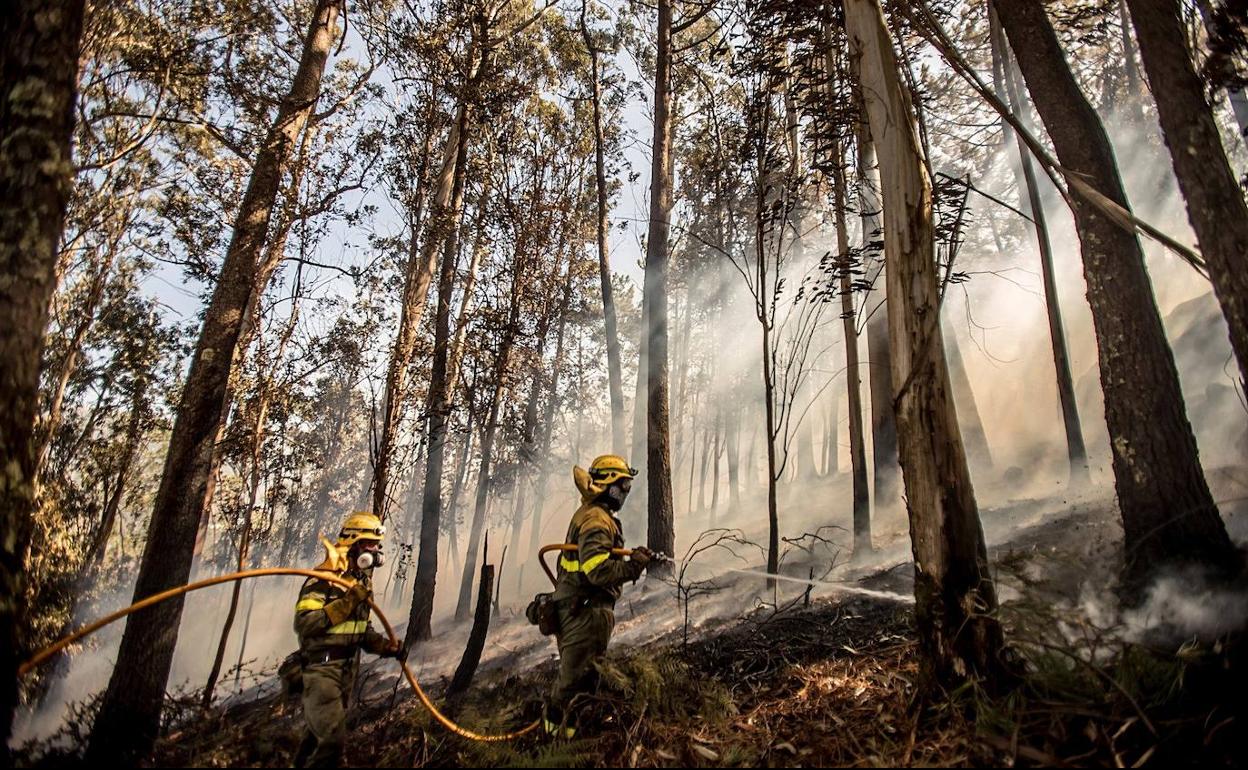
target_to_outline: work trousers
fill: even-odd
[[[346,719],[348,702],[358,669],[358,658],[308,665],[303,668],[303,706],[307,729],[295,763],[299,767],[339,767],[346,736]]]
[[[615,624],[614,611],[611,605],[565,606],[562,602],[558,608],[559,628],[557,642],[560,659],[560,669],[547,703],[547,721],[573,727],[574,715],[568,712],[573,700],[578,694],[590,692],[596,687],[598,675],[595,664],[605,653]]]

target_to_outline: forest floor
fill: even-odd
[[[905,547],[883,548],[869,566],[845,565],[833,576],[874,595],[858,595],[850,588],[808,598],[800,584],[769,599],[751,576],[737,576],[753,593],[728,579],[710,599],[737,609],[728,615],[709,613],[687,626],[670,620],[671,591],[641,591],[618,607],[618,631],[597,692],[585,706],[577,739],[555,742],[535,734],[505,745],[469,742],[445,732],[395,678],[389,660],[366,667],[351,714],[346,763],[352,766],[1008,766],[1237,766],[1248,753],[1245,701],[1248,664],[1242,632],[1246,608],[1243,590],[1210,588],[1189,575],[1159,581],[1139,608],[1119,610],[1112,589],[1122,531],[1111,501],[1065,503],[1018,502],[982,511],[1002,604],[1000,617],[1024,673],[1013,687],[991,693],[975,687],[922,698],[911,605],[888,596],[910,592],[912,573]],[[287,766],[303,731],[298,699],[270,694],[205,712],[189,700],[171,716],[174,726],[149,761],[158,766]],[[535,719],[556,668],[552,643],[514,619],[492,632],[491,651],[467,696],[447,707],[459,723],[480,732],[513,730]],[[24,764],[73,764],[72,753],[24,754]],[[436,700],[447,682],[426,668],[418,674]],[[1248,517],[1241,505],[1228,515],[1228,526],[1242,538]],[[452,668],[459,655],[449,643],[428,653]],[[805,574],[805,565],[794,561],[788,574]]]

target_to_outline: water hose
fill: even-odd
[[[18,667],[18,676],[23,677],[71,644],[124,617],[174,597],[220,584],[267,576],[301,576],[323,580],[348,588],[354,583],[334,573],[296,568],[261,568],[236,572],[206,579],[164,591],[146,598],[83,627],[41,650]],[[469,740],[491,743],[514,740],[540,727],[541,719],[537,720],[520,730],[506,734],[486,735],[473,732],[455,723],[438,709],[421,687],[404,659],[396,658],[405,676],[421,702],[437,722],[451,732]],[[370,596],[368,603],[381,622],[390,641],[395,644],[399,641],[388,619]]]

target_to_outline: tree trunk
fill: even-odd
[[[1018,168],[1021,176],[1019,192],[1020,207],[1033,218],[1040,254],[1047,318],[1055,369],[1056,381],[1066,438],[1071,483],[1077,486],[1087,483],[1089,476],[1086,451],[1082,433],[1056,284],[1053,255],[1043,201],[1040,195],[1033,163],[1024,141],[1013,131],[1008,122],[1002,120],[1002,129],[1007,145],[1013,137],[1019,157]],[[994,3],[989,4],[990,30],[996,88],[999,97],[1027,125],[1030,117],[1021,97],[1021,89],[1010,53],[1002,32]]]
[[[859,559],[873,552],[869,493],[867,478],[861,397],[860,368],[858,353],[857,316],[853,299],[852,270],[846,215],[846,187],[843,164],[844,155],[839,137],[833,140],[833,203],[838,251],[841,263],[840,282],[842,321],[845,343],[848,415],[853,498],[853,557]],[[829,47],[828,75],[833,76],[835,67]]]
[[[876,509],[889,509],[900,503],[900,483],[896,424],[892,398],[893,389],[888,309],[887,301],[868,301],[866,331],[868,347],[868,363],[872,442],[873,491]],[[867,122],[866,109],[859,89],[855,89],[855,97],[862,115],[856,126],[857,152],[858,194],[862,232],[862,248],[865,255],[873,252],[873,245],[880,240],[882,231],[879,171],[876,164],[876,153]],[[887,290],[882,284],[887,269],[882,259],[880,271],[875,278],[875,295],[885,295]]]
[[[275,121],[254,160],[250,182],[241,203],[232,238],[205,317],[177,414],[134,593],[135,601],[186,582],[190,573],[195,536],[208,486],[218,429],[227,407],[226,395],[235,349],[253,293],[264,289],[256,284],[257,271],[284,166],[317,100],[343,0],[318,0],[291,89],[281,100]],[[93,761],[132,764],[149,751],[159,729],[160,713],[184,602],[179,597],[129,617],[115,667],[93,728],[87,754]]]
[[[420,231],[419,220],[412,222],[411,247],[405,280],[399,328],[391,355],[387,375],[385,403],[372,484],[374,514],[385,520],[391,457],[408,391],[407,375],[416,346],[428,294],[437,265],[435,257],[439,248],[458,228],[458,218],[462,209],[462,192],[465,170],[463,160],[468,140],[466,134],[472,118],[472,105],[461,96],[456,116],[446,140],[428,227],[417,256],[415,244]],[[469,92],[477,77],[474,71],[463,88]]]
[[[428,639],[432,634],[431,624],[438,563],[438,542],[441,528],[442,482],[447,425],[454,393],[448,389],[449,377],[450,304],[456,270],[454,242],[458,228],[458,213],[462,206],[470,114],[469,101],[461,101],[457,133],[462,139],[458,142],[452,186],[453,210],[440,272],[435,323],[435,341],[428,399],[429,406],[428,453],[422,504],[421,530],[412,602],[404,645],[406,651],[416,641]]]
[[[24,623],[26,581],[23,566],[30,541],[37,495],[33,430],[38,414],[39,370],[50,303],[55,287],[55,269],[73,171],[71,144],[74,122],[78,54],[84,14],[82,0],[13,0],[0,15],[0,31],[6,44],[0,58],[0,330],[0,455],[4,462],[4,482],[0,486],[0,630],[0,734],[6,747],[18,694],[16,670],[22,640],[17,628]],[[8,758],[7,747],[0,756]]]
[[[648,319],[647,414],[647,460],[648,516],[647,545],[652,551],[671,555],[674,551],[673,501],[669,442],[667,292],[670,215],[672,207],[671,130],[671,101],[672,9],[671,0],[658,0],[657,49],[655,84],[654,130],[652,143],[651,202],[646,251],[644,298]]]
[[[491,598],[494,581],[494,566],[483,563],[481,567],[481,577],[473,623],[464,653],[446,692],[448,698],[459,695],[466,691],[470,685],[481,658],[489,628]]]
[[[1123,67],[1126,83],[1128,117],[1138,126],[1144,126],[1143,102],[1145,95],[1142,80],[1136,60],[1135,46],[1130,33],[1131,21],[1125,0],[1117,0],[1121,40],[1123,51]]]
[[[946,363],[950,376],[955,402],[959,407],[961,430],[964,437],[964,445],[970,458],[990,469],[994,466],[983,423],[962,355],[960,344],[953,329],[947,322],[943,322],[946,357]]]
[[[1083,252],[1084,272],[1098,345],[1098,359],[1118,498],[1125,530],[1126,582],[1140,587],[1152,571],[1174,562],[1194,562],[1234,570],[1239,561],[1205,481],[1193,432],[1185,412],[1175,364],[1164,333],[1137,238],[1075,192],[1072,206]],[[996,8],[1033,100],[1052,139],[1061,164],[1124,208],[1127,202],[1109,140],[1094,110],[1078,88],[1040,0],[1013,0]]]
[[[1229,327],[1231,343],[1237,359],[1242,381],[1248,384],[1248,207],[1225,153],[1211,107],[1205,98],[1203,85],[1192,64],[1191,54],[1184,43],[1178,0],[1129,0],[1144,66],[1156,103],[1158,114],[1179,186],[1187,203],[1187,211],[1209,271],[1209,276]]]
[[[601,80],[599,70],[599,50],[594,46],[586,21],[588,0],[582,0],[580,26],[583,39],[590,56],[590,76],[592,83],[592,97],[595,149],[596,202],[597,208],[596,230],[599,261],[599,272],[604,313],[606,339],[609,391],[612,419],[612,452],[623,452],[625,447],[621,359],[608,253],[609,211],[605,165],[605,143],[601,105]]]
[[[900,454],[915,562],[916,621],[924,654],[925,673],[943,685],[954,686],[976,676],[991,677],[1001,669],[1002,632],[994,616],[997,602],[945,362],[939,319],[931,191],[908,91],[900,81],[891,40],[878,0],[846,0],[845,11],[852,56],[858,59],[872,136],[880,150],[893,381]]]

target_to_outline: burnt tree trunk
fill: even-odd
[[[494,566],[483,563],[481,567],[481,576],[473,624],[464,653],[447,690],[447,698],[463,694],[470,685],[481,658],[489,628],[492,590],[494,582]]]
[[[17,628],[23,623],[25,582],[23,565],[30,542],[37,495],[34,428],[38,413],[39,372],[49,308],[55,285],[56,262],[73,172],[71,142],[84,6],[83,1],[13,0],[0,15],[5,50],[0,55],[0,330],[0,456],[3,460],[3,481],[0,485],[0,661],[0,734],[5,746],[0,758],[8,759],[7,741],[18,696],[16,669],[22,641]]]
[[[1187,212],[1206,262],[1215,293],[1226,318],[1242,381],[1248,383],[1248,207],[1225,153],[1215,119],[1182,34],[1181,6],[1177,0],[1128,0],[1140,50],[1178,182],[1187,203]]]
[[[134,593],[135,601],[185,582],[189,577],[197,528],[208,488],[218,428],[228,406],[226,397],[235,350],[255,293],[259,291],[257,272],[284,166],[319,96],[323,72],[335,37],[334,31],[343,0],[317,0],[291,89],[280,101],[275,120],[253,162],[251,178],[239,208],[233,235],[207,311],[178,409]],[[160,714],[183,606],[181,596],[130,616],[126,625],[115,666],[91,734],[87,755],[94,761],[132,764],[150,750],[159,728]]]
[[[846,187],[843,165],[844,156],[839,136],[833,140],[832,172],[833,180],[833,205],[840,266],[839,286],[841,297],[842,324],[845,342],[847,393],[853,504],[853,558],[861,558],[873,552],[869,494],[867,478],[861,396],[860,367],[858,352],[857,317],[853,298],[852,269],[846,218]],[[834,72],[833,63],[829,61],[829,77]]]
[[[925,674],[944,685],[955,685],[976,677],[990,677],[1002,670],[1003,633],[995,617],[997,602],[966,458],[961,439],[941,337],[934,244],[931,189],[908,90],[903,85],[879,0],[846,0],[845,11],[852,56],[857,59],[873,139],[880,152],[893,381],[900,454],[915,563],[916,621],[924,654]]]
[[[1076,192],[1073,197],[1073,212],[1082,247],[1085,277],[1098,345],[1098,358],[1118,501],[1124,523],[1125,577],[1128,585],[1141,586],[1152,571],[1174,562],[1193,562],[1234,570],[1239,560],[1204,479],[1193,431],[1186,415],[1174,360],[1166,339],[1137,238]],[[996,8],[1032,98],[1053,142],[1060,163],[1124,208],[1128,205],[1109,140],[1093,108],[1078,87],[1040,0],[1013,0]]]

